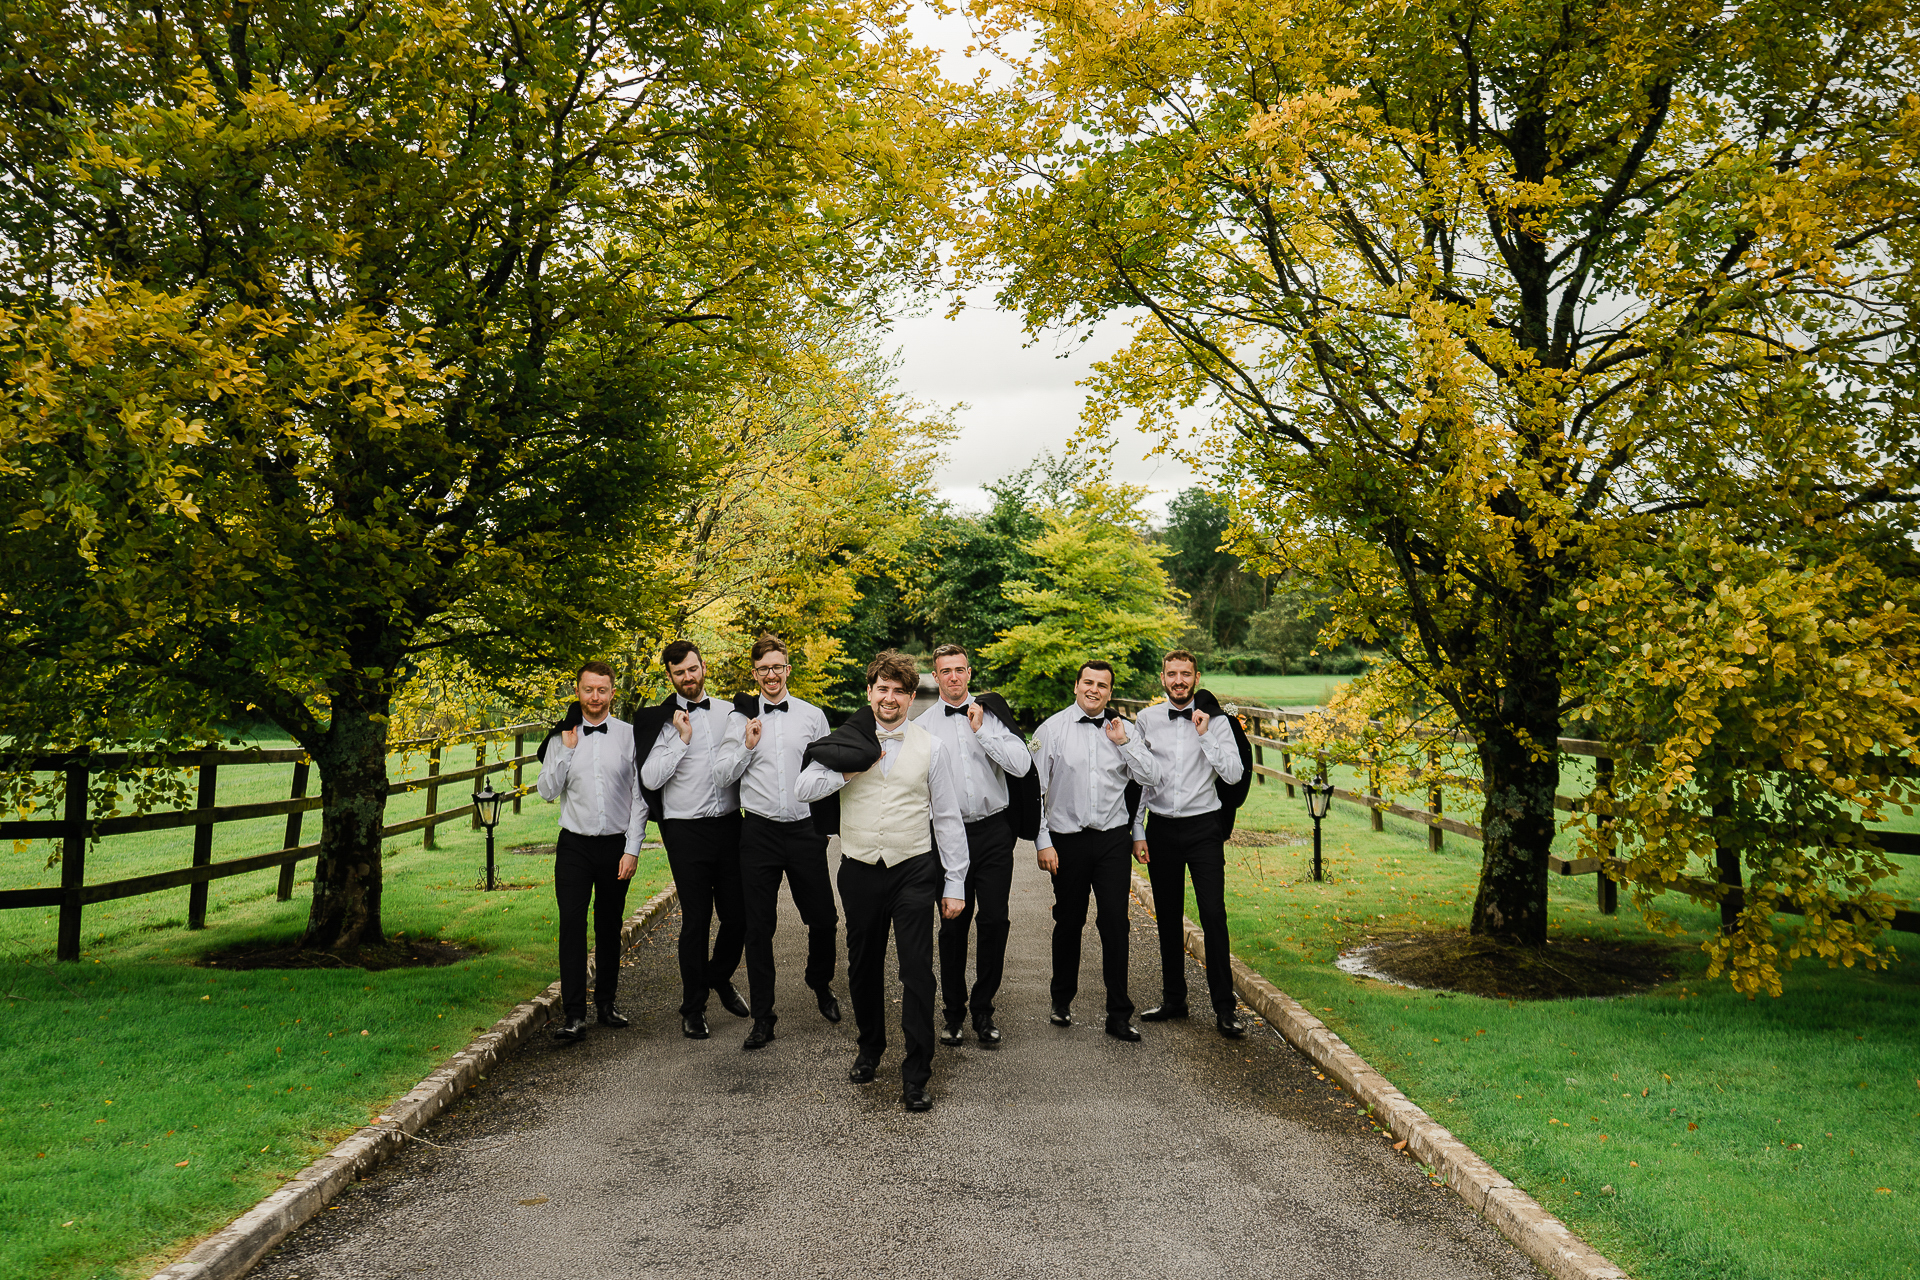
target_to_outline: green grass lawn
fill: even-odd
[[[1390,819],[1387,832],[1373,833],[1363,812],[1338,804],[1324,829],[1328,881],[1309,880],[1309,845],[1229,849],[1228,904],[1235,952],[1306,1004],[1417,1103],[1611,1258],[1644,1280],[1808,1280],[1920,1276],[1920,972],[1910,960],[1877,974],[1802,961],[1787,977],[1784,997],[1748,1000],[1703,977],[1704,957],[1689,947],[1663,989],[1638,997],[1527,1004],[1410,990],[1341,973],[1331,962],[1338,951],[1374,933],[1465,927],[1477,878],[1479,845],[1450,835],[1441,854],[1427,852],[1424,834]],[[1555,935],[1633,939],[1648,937],[1624,891],[1618,916],[1598,914],[1592,877],[1552,878]],[[1239,826],[1309,835],[1303,802],[1272,782],[1255,788]],[[1695,908],[1680,907],[1688,933],[1676,943],[1697,945],[1718,920]],[[1920,940],[1895,933],[1894,942],[1912,954]]]
[[[0,1046],[0,1276],[143,1277],[186,1241],[215,1230],[373,1115],[514,1005],[554,980],[556,931],[549,858],[507,854],[507,846],[552,839],[557,810],[534,797],[517,817],[508,812],[495,838],[508,891],[481,892],[485,837],[462,822],[440,829],[440,850],[424,850],[417,832],[388,850],[383,913],[389,932],[456,942],[481,953],[453,967],[379,972],[302,970],[223,973],[183,962],[234,943],[294,941],[304,923],[312,888],[304,874],[291,902],[276,903],[274,870],[214,882],[206,931],[184,929],[186,889],[89,908],[81,963],[53,962],[53,911],[0,912]],[[90,880],[185,864],[182,842],[135,836],[104,841],[90,856]],[[669,881],[663,857],[654,849],[646,855],[628,901],[634,908]],[[253,834],[218,827],[216,858],[252,851],[244,842],[257,836],[273,849],[283,818]],[[276,783],[232,770],[233,792],[222,777],[221,803],[247,798],[244,785],[270,792]],[[419,797],[398,798],[393,818],[417,812]],[[33,883],[14,854],[8,884]]]
[[[1351,680],[1352,676],[1306,675],[1274,676],[1246,676],[1221,673],[1206,673],[1201,680],[1202,685],[1223,699],[1246,698],[1271,706],[1307,706],[1324,704],[1334,689]]]

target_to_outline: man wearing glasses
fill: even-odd
[[[778,911],[778,893],[783,875],[810,937],[805,982],[815,992],[821,1015],[837,1023],[842,1013],[831,988],[837,962],[838,916],[827,863],[828,838],[816,832],[809,805],[796,797],[795,788],[807,744],[830,733],[824,712],[786,689],[790,666],[785,642],[764,633],[751,648],[752,671],[760,693],[737,696],[716,756],[716,776],[727,786],[737,781],[744,811],[739,848],[750,1008],[753,1024],[742,1048],[751,1052],[775,1039],[775,965],[773,947]]]

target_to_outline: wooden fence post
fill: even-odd
[[[216,802],[218,769],[213,752],[203,756],[200,766],[196,807],[202,810],[212,809]],[[210,883],[203,880],[190,885],[187,926],[191,931],[205,928]],[[213,825],[211,817],[204,817],[195,825],[192,866],[197,868],[211,864]]]
[[[58,960],[77,962],[79,958],[83,908],[81,893],[85,880],[86,827],[88,768],[84,756],[66,769],[61,878],[63,894],[59,912],[56,955]]]
[[[429,817],[438,812],[438,785],[430,784],[426,789],[426,813]],[[437,777],[440,772],[441,748],[436,744],[430,750],[429,755],[428,774],[429,778]],[[437,848],[435,835],[437,823],[430,821],[424,826],[423,847],[429,850]]]
[[[1376,747],[1368,753],[1367,791],[1370,798],[1377,800],[1380,794],[1379,779],[1379,754]],[[1384,830],[1384,813],[1377,803],[1370,803],[1369,808],[1371,830],[1378,832]]]
[[[486,761],[486,745],[484,740],[478,740],[475,746],[475,768],[480,769],[484,768]],[[480,817],[478,807],[475,806],[470,818],[470,829],[476,831],[481,829]],[[477,780],[481,784],[479,789],[488,786],[487,775],[483,772]]]
[[[1614,760],[1610,757],[1603,756],[1596,759],[1596,793],[1604,798],[1605,807],[1599,816],[1601,833],[1600,848],[1604,860],[1613,857],[1613,830],[1615,818],[1612,809],[1612,795],[1614,771]],[[1611,915],[1617,912],[1617,883],[1609,876],[1604,865],[1597,871],[1597,901],[1599,909],[1603,914]]]
[[[522,779],[523,765],[516,763],[512,771],[512,782],[515,792],[512,802],[512,811],[517,815],[522,812],[522,796],[518,793],[523,784]],[[517,759],[525,754],[525,734],[521,733],[515,736],[513,755]]]
[[[1443,790],[1439,783],[1439,753],[1431,750],[1428,754],[1428,764],[1430,774],[1428,792],[1428,811],[1437,818],[1443,814]],[[1442,851],[1445,833],[1439,825],[1430,824],[1428,828],[1428,845],[1430,853]]]
[[[277,900],[283,902],[291,900],[298,865],[290,860],[281,866],[278,879]],[[309,763],[302,761],[294,764],[290,799],[305,799],[309,778]],[[290,849],[298,846],[302,828],[303,812],[297,811],[288,814],[282,847]]]
[[[1283,744],[1281,751],[1281,772],[1291,777],[1293,773],[1292,756]],[[1284,744],[1289,741],[1289,732],[1285,721],[1281,719],[1278,723],[1277,737]],[[1285,785],[1286,796],[1290,799],[1295,797],[1295,788],[1292,782],[1288,781]]]

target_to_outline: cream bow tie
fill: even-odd
[[[882,731],[878,732],[877,737],[882,741],[903,741],[906,730],[903,728],[892,732]]]

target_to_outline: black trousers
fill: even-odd
[[[836,878],[847,921],[849,992],[858,1031],[859,1058],[877,1064],[886,1048],[885,963],[889,928],[894,935],[903,990],[902,1029],[905,1051],[901,1072],[903,1086],[925,1086],[930,1079],[934,1043],[933,919],[944,882],[944,872],[936,852],[930,852],[884,867],[842,857]]]
[[[1152,889],[1163,973],[1163,1001],[1166,1006],[1185,1007],[1189,1000],[1183,935],[1186,879],[1189,872],[1205,941],[1204,951],[1210,999],[1215,1011],[1232,1011],[1236,1006],[1224,897],[1224,843],[1220,833],[1220,813],[1216,812],[1181,818],[1150,815],[1147,827],[1149,853],[1148,872]]]
[[[773,1020],[776,971],[773,948],[778,918],[778,893],[783,874],[795,905],[810,933],[805,979],[808,986],[817,990],[830,986],[836,969],[838,915],[826,858],[828,839],[817,834],[810,818],[787,823],[746,812],[742,821],[739,856],[741,885],[744,902],[745,954],[750,990],[749,1001],[754,1019]]]
[[[709,990],[730,982],[739,965],[743,951],[744,911],[741,892],[739,851],[741,824],[739,812],[730,815],[695,819],[661,819],[659,825],[680,900],[682,921],[677,953],[683,986],[682,1015],[703,1014]],[[709,930],[717,914],[719,924],[712,934],[712,951],[708,953]]]
[[[569,1019],[584,1018],[587,1010],[587,918],[591,900],[596,954],[595,1002],[603,1007],[614,1002],[618,982],[624,909],[630,881],[619,879],[617,874],[625,843],[624,834],[586,836],[561,828],[557,839],[554,882],[559,921],[558,942],[563,1014]]]
[[[1055,893],[1051,996],[1055,1006],[1068,1007],[1078,991],[1083,933],[1090,891],[1097,908],[1096,925],[1102,948],[1102,967],[1108,1018],[1129,1017],[1135,1008],[1128,995],[1129,932],[1128,903],[1132,839],[1129,827],[1052,834],[1060,867],[1054,877]]]
[[[1004,811],[965,825],[970,861],[965,890],[965,907],[959,916],[941,920],[939,928],[940,979],[946,1022],[957,1025],[964,1020],[970,1008],[976,1025],[992,1016],[995,997],[1003,980],[1006,945],[1009,933],[1009,905],[1016,837],[1008,811]],[[977,917],[979,938],[975,979],[970,995],[966,982],[969,930]]]

